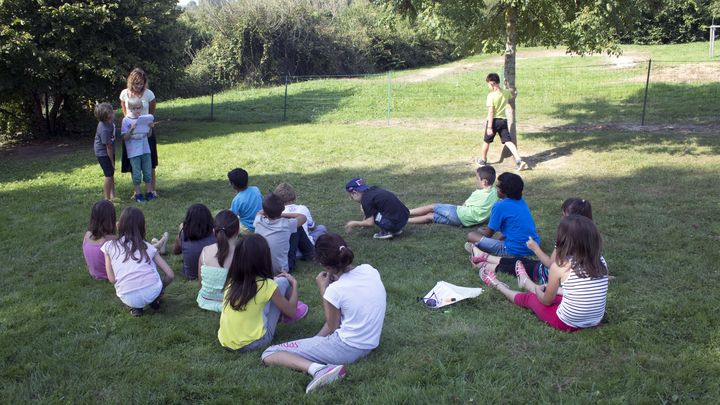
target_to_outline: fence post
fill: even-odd
[[[283,121],[287,121],[287,111],[288,93],[288,89],[289,75],[290,74],[286,73],[285,78],[285,85],[284,100]]]
[[[387,77],[387,127],[391,126],[391,74],[391,70],[388,70]]]
[[[210,119],[213,120],[214,118],[214,89],[211,89],[211,98],[210,115]]]
[[[652,60],[650,58],[648,61],[648,68],[647,73],[645,90],[644,97],[642,115],[641,122],[641,126],[644,126],[647,101],[648,95],[649,82],[651,69],[651,64]]]

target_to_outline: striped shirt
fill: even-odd
[[[557,309],[557,317],[566,324],[573,327],[580,328],[585,328],[595,326],[600,323],[605,311],[608,287],[608,279],[607,275],[597,278],[579,278],[572,269],[568,277],[561,285],[563,292],[563,298]],[[605,260],[601,258],[603,265],[607,268]]]

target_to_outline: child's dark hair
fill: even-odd
[[[197,203],[190,206],[187,211],[183,224],[183,239],[187,241],[200,240],[205,238],[212,234],[214,223],[211,212],[206,205]]]
[[[281,198],[272,192],[266,194],[262,202],[262,207],[265,214],[269,219],[275,219],[280,217],[284,209],[284,203]]]
[[[559,265],[563,266],[569,261],[573,270],[578,277],[583,278],[589,277],[594,278],[601,277],[607,274],[607,269],[603,264],[600,258],[602,247],[602,238],[594,223],[589,218],[579,215],[574,214],[562,218],[557,230],[556,245],[556,261]]]
[[[235,248],[229,245],[229,239],[239,233],[239,219],[231,210],[223,210],[218,213],[215,218],[215,225],[214,229],[218,248],[216,257],[220,266],[224,267],[224,263],[230,252],[230,248]]]
[[[143,212],[139,209],[130,205],[122,211],[119,221],[118,228],[118,239],[112,242],[121,247],[125,254],[124,262],[131,259],[140,263],[144,261],[149,262],[151,260],[147,252],[147,246],[145,242],[146,229],[145,228],[145,220]],[[135,257],[135,252],[139,252],[139,257]]]
[[[273,193],[276,195],[286,204],[290,203],[296,200],[297,196],[294,188],[291,184],[284,182],[278,185],[275,189]]]
[[[500,78],[498,74],[496,73],[489,73],[486,78],[486,82],[492,82],[496,84],[500,84]]]
[[[243,190],[247,188],[248,184],[248,172],[241,168],[235,168],[228,172],[227,176],[231,184],[238,190]]]
[[[496,176],[496,172],[495,170],[492,166],[487,165],[478,167],[476,171],[479,178],[487,180],[487,181],[491,186],[495,181]]]
[[[113,112],[113,109],[110,103],[103,103],[97,104],[94,110],[94,114],[97,120],[103,122],[107,121]]]
[[[572,215],[572,214],[584,216],[592,220],[592,207],[589,201],[584,199],[576,198],[567,198],[563,203],[561,208],[564,215]]]
[[[109,200],[102,200],[95,203],[91,211],[90,219],[87,230],[91,233],[92,239],[97,240],[111,234],[113,235],[117,232],[116,223],[116,211],[114,206]]]
[[[236,245],[233,259],[228,272],[228,277],[225,284],[226,296],[225,305],[229,305],[236,311],[244,310],[248,302],[255,297],[259,288],[257,281],[259,277],[263,283],[273,278],[271,253],[265,238],[258,234],[252,234],[241,239]]]
[[[497,178],[500,183],[498,187],[503,194],[507,197],[514,200],[518,200],[522,198],[522,194],[524,186],[522,178],[517,174],[508,172],[504,172]]]
[[[315,246],[315,250],[316,260],[321,266],[334,269],[338,273],[342,273],[346,271],[348,266],[353,263],[354,254],[340,235],[333,233],[328,233],[320,236],[317,240]]]

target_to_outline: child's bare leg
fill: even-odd
[[[134,189],[135,195],[140,195],[141,193],[141,191],[140,184],[135,185],[135,184],[133,185]]]
[[[513,142],[509,141],[504,144],[512,154],[515,160],[517,161],[522,160],[519,154],[518,148],[517,147]]]
[[[473,246],[472,253],[473,257],[485,257],[482,261],[495,264],[496,265],[500,264],[501,257],[496,256],[488,254],[489,253],[484,252],[475,246]]]
[[[491,145],[487,142],[483,142],[482,151],[482,160],[483,160],[487,162],[487,157],[490,146]]]
[[[154,192],[156,188],[156,168],[152,168],[152,174],[151,172],[152,178],[150,188],[151,191]]]
[[[474,244],[481,240],[484,235],[481,234],[477,232],[469,232],[466,237],[467,241]]]
[[[408,219],[408,223],[419,224],[426,224],[433,223],[434,221],[434,215],[432,212],[430,213],[418,216],[412,216]]]
[[[411,209],[408,214],[412,217],[417,216],[423,216],[430,213],[433,213],[433,209],[434,205],[430,205],[422,206],[417,208]]]
[[[112,193],[113,185],[113,178],[111,177],[105,177],[104,179],[103,190],[103,194],[105,199],[110,201],[113,197]]]
[[[510,302],[514,303],[514,299],[517,294],[520,292],[511,290],[509,287],[504,284],[501,283],[495,288],[504,295]]]
[[[288,352],[276,352],[263,359],[263,362],[267,365],[280,366],[303,372],[308,372],[312,362],[296,354]]]
[[[473,264],[473,267],[480,269],[487,269],[488,271],[495,272],[495,271],[498,266],[498,264],[486,262],[480,262],[482,263]]]

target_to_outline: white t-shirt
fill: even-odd
[[[146,88],[141,99],[143,107],[141,115],[145,115],[149,114],[149,106],[152,101],[155,100],[155,96],[153,92]],[[119,98],[125,105],[126,111],[130,111],[129,110],[128,102],[130,98],[128,93],[129,93],[127,89],[123,89],[121,93]]]
[[[139,261],[130,258],[123,262],[125,255],[124,249],[113,241],[108,241],[103,244],[100,250],[110,257],[112,267],[116,280],[114,286],[118,297],[156,284],[160,279],[154,259],[154,257],[157,252],[156,248],[147,242],[144,242],[151,261],[147,262],[144,258]],[[138,250],[135,254],[136,258],[140,257],[140,253]],[[121,238],[118,242],[122,242],[125,238]]]
[[[305,223],[302,226],[309,239],[314,246],[315,242],[313,238],[310,234],[309,228],[314,227],[314,222],[311,215],[309,210],[306,206],[302,205],[294,204],[289,204],[285,206],[283,213],[296,213],[303,214],[307,219]]]
[[[341,275],[339,279],[328,286],[323,297],[327,301],[341,311],[341,322],[338,334],[342,342],[359,349],[374,349],[379,345],[386,308],[386,292],[378,271],[368,264],[362,264],[350,271]]]

